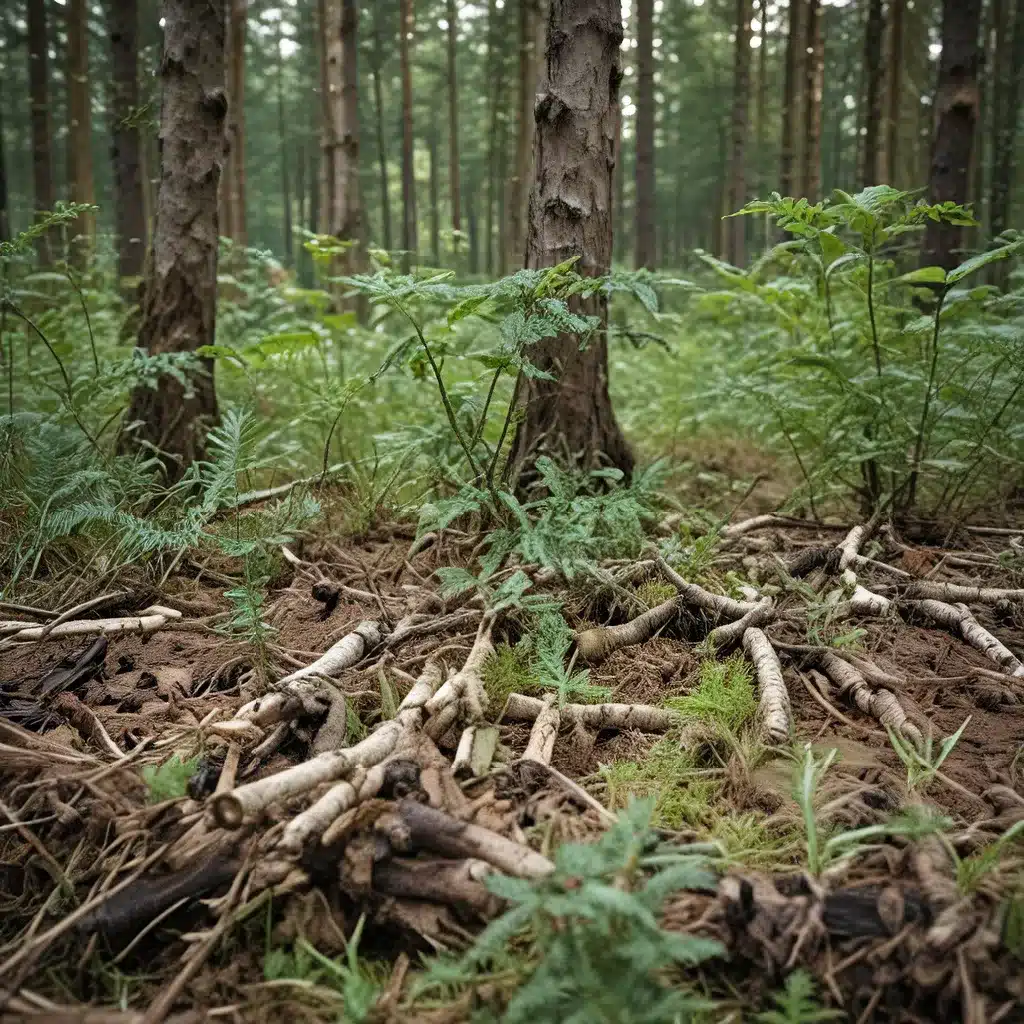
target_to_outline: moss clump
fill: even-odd
[[[638,585],[635,589],[636,597],[649,608],[655,607],[677,596],[677,590],[671,585],[659,580],[648,580]]]
[[[531,670],[526,651],[519,646],[513,647],[507,644],[500,644],[485,662],[481,674],[491,707],[497,713],[503,708],[509,695],[514,692],[529,695],[534,695],[540,692],[541,688]]]
[[[737,654],[723,661],[708,659],[702,661],[699,670],[699,683],[694,691],[684,696],[668,699],[666,706],[684,716],[697,719],[728,732],[735,733],[755,716],[758,704],[753,685],[753,669],[742,656]]]

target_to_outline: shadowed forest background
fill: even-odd
[[[1020,1021],[1024,1010],[1024,214],[1024,0],[7,0],[0,24],[0,1021],[153,1024],[222,1020],[378,1024],[790,1024]]]

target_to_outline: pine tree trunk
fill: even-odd
[[[865,33],[864,60],[865,85],[863,146],[859,174],[861,185],[865,187],[878,184],[882,175],[880,164],[883,126],[883,85],[882,62],[884,27],[883,0],[869,0],[868,16]]]
[[[10,215],[9,192],[7,178],[6,149],[4,144],[2,83],[0,83],[0,243],[9,241],[11,237],[11,220]],[[2,350],[2,339],[0,339],[0,350]]]
[[[28,71],[30,94],[33,186],[33,194],[36,218],[41,219],[52,209],[54,202],[51,117],[49,96],[48,37],[46,18],[46,0],[27,0]],[[41,235],[36,242],[38,260],[41,266],[48,266],[52,260],[51,241],[47,235]]]
[[[292,200],[289,167],[289,137],[287,122],[284,83],[284,70],[285,60],[283,50],[282,21],[279,17],[276,23],[276,45],[277,71],[275,84],[278,127],[280,175],[282,199],[283,221],[283,249],[286,265],[291,267],[293,263],[293,245]]]
[[[489,93],[486,206],[484,223],[485,271],[489,277],[495,272],[496,237],[500,240],[501,224],[496,222],[496,213],[500,204],[502,174],[501,161],[502,140],[501,125],[504,118],[503,101],[505,94],[504,71],[504,52],[499,41],[502,34],[501,27],[504,20],[505,8],[498,10],[496,0],[490,0],[488,11],[488,40],[487,61],[490,89]]]
[[[935,107],[936,126],[933,144],[929,186],[929,201],[933,203],[952,202],[964,204],[968,197],[969,173],[979,101],[978,76],[981,53],[978,39],[980,26],[981,0],[943,0],[942,43]],[[938,223],[928,221],[922,253],[923,264],[953,269],[961,261],[962,227]]]
[[[612,254],[612,176],[615,160],[614,144],[620,82],[619,55],[623,35],[619,0],[551,0],[548,24],[545,77],[536,108],[535,174],[529,209],[527,266],[534,269],[553,266],[571,257],[579,257],[576,268],[582,275],[597,276],[609,272]],[[608,391],[607,334],[600,328],[581,352],[579,337],[564,334],[538,343],[529,350],[533,363],[557,377],[554,381],[520,377],[516,386],[523,415],[512,447],[512,464],[519,472],[519,487],[529,486],[533,463],[539,454],[548,454],[563,465],[611,465],[630,475],[634,459],[615,418]],[[574,311],[607,319],[607,296],[599,294],[570,300]]]
[[[160,138],[163,156],[154,242],[138,344],[151,355],[193,351],[215,341],[218,239],[218,186],[226,154],[225,37],[226,31],[225,0],[163,0],[164,42],[160,74],[162,89]],[[188,389],[171,375],[162,375],[156,386],[140,385],[133,391],[124,422],[123,446],[145,442],[163,450],[169,478],[178,479],[191,462],[202,456],[204,432],[217,413],[212,360],[203,360],[203,373],[190,373]]]
[[[400,67],[402,91],[402,173],[403,229],[402,244],[405,251],[402,260],[403,269],[408,272],[411,264],[416,262],[416,252],[418,248],[414,164],[413,105],[410,54],[414,30],[414,0],[400,0]]]
[[[342,77],[341,0],[321,0],[322,18],[320,22],[322,65],[322,101],[323,111],[321,143],[321,167],[322,193],[321,216],[325,234],[335,235],[340,229],[343,216],[341,207],[343,202],[344,186],[342,159],[340,151],[343,132]]]
[[[883,179],[894,187],[902,187],[899,183],[900,136],[903,90],[904,40],[905,18],[905,0],[890,0],[890,14],[889,18],[890,34],[889,52],[888,99],[886,161],[887,169]]]
[[[765,169],[768,165],[766,147],[766,121],[767,99],[768,0],[760,0],[758,9],[760,45],[758,51],[758,61],[757,82],[755,96],[756,152],[756,185],[758,198],[766,193]],[[768,247],[768,217],[764,218],[765,234],[763,240],[764,249]]]
[[[358,36],[359,0],[342,0],[341,36],[342,44],[342,103],[343,125],[340,154],[342,166],[341,237],[356,242],[356,246],[349,252],[348,266],[356,272],[362,272],[366,265],[365,250],[365,232],[359,168]]]
[[[797,130],[802,121],[800,116],[802,91],[800,78],[801,60],[800,48],[802,39],[801,14],[804,0],[789,0],[788,22],[783,101],[780,166],[780,191],[783,196],[793,196],[799,186],[797,177],[799,149]]]
[[[996,94],[1001,97],[995,112],[991,199],[991,230],[994,237],[1002,234],[1010,225],[1012,190],[1015,172],[1015,159],[1020,113],[1021,92],[1024,87],[1024,0],[1017,0],[1012,25],[1012,37],[1007,42],[1010,53],[1006,77],[996,83]],[[1002,265],[999,272],[1008,270],[1008,266]],[[1007,18],[1007,31],[1010,27],[1011,19]]]
[[[653,25],[654,0],[638,0],[637,7],[636,62],[637,76],[636,125],[635,207],[635,268],[653,269],[655,257],[655,150],[654,141],[655,123]],[[739,0],[740,5],[749,7],[749,0]],[[746,26],[749,34],[749,15]]]
[[[818,200],[821,187],[821,142],[824,69],[823,7],[820,0],[808,0],[805,11],[804,94],[804,146],[802,176],[802,192],[812,203]]]
[[[447,0],[446,12],[447,20],[447,84],[448,96],[449,192],[453,238],[453,250],[457,260],[459,255],[462,227],[461,217],[459,125],[458,109],[459,105],[457,67],[458,15],[457,0]]]
[[[430,108],[430,114],[428,139],[429,175],[429,218],[430,240],[430,258],[432,266],[437,267],[441,266],[440,247],[440,196],[439,173],[439,132],[437,118],[437,106],[432,104]]]
[[[112,83],[111,88],[111,153],[115,192],[115,217],[118,242],[118,277],[129,286],[140,281],[143,274],[147,240],[147,228],[143,182],[142,147],[137,113],[140,103],[138,72],[138,17],[137,0],[107,0],[107,21],[111,52]]]
[[[374,27],[374,62],[371,70],[373,83],[376,137],[378,163],[383,246],[390,251],[393,247],[389,176],[384,117],[381,71],[383,63],[383,40],[379,22],[380,8],[375,10]]]
[[[736,6],[733,96],[730,124],[730,138],[727,205],[733,214],[746,204],[746,147],[750,90],[750,46],[752,7],[751,0],[736,0]],[[732,217],[726,223],[726,260],[736,266],[743,266],[746,261],[746,217]]]
[[[525,231],[529,180],[532,168],[534,108],[538,62],[537,36],[540,19],[540,0],[519,0],[519,51],[517,124],[515,162],[509,185],[509,202],[507,262],[513,269],[519,269],[525,261]]]
[[[67,13],[67,77],[68,113],[67,158],[68,194],[71,202],[94,204],[95,198],[91,138],[91,120],[88,51],[88,9],[86,0],[68,0]],[[80,216],[68,230],[71,241],[69,256],[74,264],[84,266],[92,249],[95,233],[95,217],[91,212]]]
[[[227,91],[229,105],[227,134],[229,143],[225,205],[226,222],[223,233],[241,246],[247,245],[245,142],[245,57],[247,0],[227,0],[229,7],[226,49],[228,70]]]

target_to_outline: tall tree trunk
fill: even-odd
[[[502,179],[500,163],[501,139],[500,123],[504,117],[503,104],[505,94],[504,71],[504,48],[500,42],[501,24],[504,20],[505,9],[498,10],[496,0],[490,0],[488,8],[488,22],[487,67],[489,76],[487,173],[486,202],[484,225],[485,271],[490,277],[495,271],[495,236],[500,233],[500,225],[496,224],[496,209],[499,205],[500,183]]]
[[[544,85],[538,100],[534,184],[530,200],[526,266],[535,269],[553,266],[575,255],[577,271],[588,276],[607,274],[612,258],[612,176],[615,160],[614,143],[620,79],[619,56],[623,35],[619,0],[550,0]],[[519,484],[528,484],[532,463],[544,452],[563,464],[615,466],[630,475],[634,459],[614,416],[608,390],[607,334],[600,328],[581,352],[579,337],[564,334],[538,343],[530,349],[533,363],[556,377],[553,381],[522,377],[517,382],[518,397],[523,413],[512,448],[512,465],[525,470]],[[607,296],[601,293],[570,300],[574,311],[607,319]]]
[[[342,166],[341,237],[355,241],[356,245],[350,252],[349,266],[358,273],[365,268],[365,235],[359,169],[358,35],[359,0],[342,0],[341,36],[342,44],[342,103],[343,125],[340,154]]]
[[[68,119],[67,154],[68,193],[71,202],[93,204],[95,200],[91,138],[91,119],[88,50],[88,6],[85,0],[68,0],[67,15],[67,85]],[[72,242],[69,256],[77,265],[83,265],[91,250],[95,234],[95,217],[91,212],[78,217],[69,231]]]
[[[49,98],[48,37],[46,18],[46,0],[27,0],[28,71],[30,94],[32,152],[33,192],[36,219],[43,219],[54,206],[51,115]],[[48,266],[52,259],[51,244],[48,235],[41,235],[36,242],[38,260],[41,266]]]
[[[750,88],[750,46],[752,7],[751,0],[736,0],[736,9],[733,96],[730,126],[730,139],[727,206],[733,214],[746,204],[746,149]],[[743,266],[746,261],[746,218],[734,217],[727,221],[727,236],[726,259],[734,265]]]
[[[991,199],[991,233],[997,237],[1010,226],[1012,192],[1014,183],[1016,147],[1020,114],[1021,91],[1024,86],[1024,0],[1016,0],[1012,36],[1012,47],[1005,79],[996,83],[996,93],[1001,96],[995,112]],[[1007,270],[1007,266],[999,266],[1001,272]]]
[[[293,263],[293,243],[292,202],[289,166],[289,147],[284,84],[284,72],[285,60],[283,50],[282,19],[279,17],[276,23],[276,35],[275,46],[277,62],[276,87],[276,98],[279,144],[279,158],[283,216],[283,248],[286,266],[291,267]]]
[[[437,107],[431,104],[428,133],[429,181],[429,210],[430,256],[432,266],[437,267],[441,266],[440,247],[440,196],[439,173],[439,132],[437,120]]]
[[[378,164],[383,245],[386,250],[391,250],[393,246],[389,177],[386,138],[384,126],[384,110],[381,71],[383,64],[383,39],[379,21],[383,4],[376,7],[373,26],[374,38],[374,59],[371,71],[373,84],[376,136]]]
[[[112,86],[111,91],[111,155],[115,189],[115,217],[118,242],[118,277],[130,288],[131,282],[140,283],[144,267],[147,238],[147,227],[143,181],[142,145],[138,121],[140,101],[138,71],[138,17],[137,0],[107,0],[107,22],[111,53]]]
[[[655,149],[654,142],[655,120],[653,28],[654,0],[638,0],[637,6],[636,61],[637,74],[635,198],[635,265],[637,269],[644,268],[653,269],[655,256]],[[749,7],[749,0],[738,0],[739,5]],[[749,35],[749,15],[747,16],[747,30]]]
[[[462,224],[461,216],[459,126],[458,110],[459,106],[457,69],[458,14],[457,0],[447,0],[446,12],[447,20],[447,74],[448,108],[449,176],[449,189],[453,238],[453,250],[457,260],[460,247]]]
[[[323,19],[321,23],[322,49],[324,59],[323,82],[323,106],[321,172],[324,185],[321,215],[326,233],[340,238],[344,222],[345,188],[346,184],[342,143],[344,128],[342,53],[342,0],[324,0],[322,5]]]
[[[952,202],[964,204],[968,197],[969,172],[978,106],[978,76],[980,60],[979,35],[982,0],[943,0],[942,44],[935,104],[935,126],[929,185],[929,201],[933,203]],[[961,260],[962,227],[939,223],[928,221],[922,253],[922,263],[952,269]]]
[[[758,14],[759,20],[759,38],[757,82],[755,96],[756,153],[757,163],[756,184],[758,197],[765,193],[765,170],[768,165],[766,147],[767,76],[768,22],[768,0],[759,0]],[[768,234],[769,219],[766,215],[764,219],[765,230],[763,244],[766,249],[769,243]]]
[[[227,60],[228,129],[229,151],[224,203],[226,218],[224,234],[242,246],[247,244],[245,143],[245,57],[247,0],[227,0],[229,7],[226,48]]]
[[[225,38],[225,0],[163,0],[164,40],[160,75],[162,86],[160,141],[162,160],[155,235],[138,344],[151,355],[193,351],[215,341],[218,238],[218,186],[226,153]],[[143,383],[134,389],[126,416],[122,444],[146,442],[165,452],[168,477],[176,480],[203,451],[204,430],[217,414],[212,361],[203,359],[203,372],[190,374],[187,388],[173,375],[163,374],[155,387]]]
[[[905,16],[905,0],[890,0],[890,10],[889,21],[890,29],[887,126],[888,134],[886,149],[886,172],[884,176],[885,181],[894,187],[899,187],[900,145],[902,114]]]
[[[863,147],[861,155],[860,176],[861,185],[865,187],[879,183],[882,173],[880,165],[880,154],[882,146],[883,118],[883,85],[882,62],[884,27],[883,0],[869,0],[864,46],[864,72],[865,82]]]
[[[802,179],[802,192],[812,203],[817,201],[821,187],[821,142],[824,65],[823,9],[821,0],[808,0],[805,13],[804,92],[805,96],[804,113],[804,145]]]
[[[802,35],[801,14],[804,0],[789,0],[787,39],[783,99],[780,168],[780,189],[783,196],[793,196],[798,186],[798,164],[799,148],[797,131],[802,122],[800,115],[801,105],[801,90],[800,70],[802,65],[800,51]]]
[[[532,163],[534,112],[537,72],[537,36],[540,17],[540,0],[519,0],[519,52],[517,125],[514,169],[509,182],[509,201],[507,263],[517,269],[523,265],[525,258],[525,233],[528,191]]]
[[[402,186],[403,208],[403,268],[407,273],[411,263],[415,263],[418,244],[414,166],[413,108],[410,50],[412,46],[415,26],[414,17],[414,0],[400,0],[400,66],[402,93]]]
[[[0,83],[0,242],[8,242],[11,237],[11,226],[9,196],[7,177],[6,148],[4,140],[3,119],[2,115],[3,109],[2,83]]]

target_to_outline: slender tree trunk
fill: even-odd
[[[227,0],[229,5],[227,47],[228,77],[227,91],[229,104],[228,127],[229,152],[225,196],[226,222],[223,233],[242,246],[247,244],[245,141],[245,59],[247,0]]]
[[[323,182],[321,216],[325,234],[335,235],[341,228],[343,218],[344,174],[341,151],[344,122],[342,91],[342,44],[341,29],[342,15],[341,0],[321,0],[322,18],[320,24],[322,54],[324,61],[322,75],[322,98],[323,112],[321,146],[321,177]]]
[[[500,237],[500,225],[496,224],[496,209],[500,203],[499,197],[502,177],[500,164],[501,142],[501,123],[504,117],[503,102],[505,94],[504,71],[504,50],[499,41],[505,9],[498,10],[496,0],[490,0],[488,11],[488,34],[487,67],[490,80],[488,119],[487,182],[485,219],[484,223],[485,271],[490,277],[495,271],[495,242],[496,234]]]
[[[387,149],[384,125],[384,110],[381,71],[383,64],[383,42],[379,20],[381,16],[381,7],[375,9],[374,26],[374,62],[371,70],[373,83],[376,135],[376,144],[378,161],[382,232],[382,242],[386,250],[391,250],[393,246]]]
[[[447,82],[448,98],[449,190],[453,239],[453,250],[457,261],[460,248],[462,228],[461,210],[460,179],[459,121],[458,112],[459,106],[457,64],[458,21],[458,0],[447,0],[446,12],[447,20]]]
[[[868,15],[865,33],[864,55],[865,93],[864,108],[865,112],[863,142],[860,170],[861,185],[865,187],[879,183],[882,173],[879,160],[883,139],[883,86],[882,61],[884,29],[884,16],[882,0],[869,0]]]
[[[635,265],[637,269],[644,268],[653,269],[655,257],[655,150],[654,142],[655,122],[653,27],[654,0],[637,0],[637,65],[635,204]],[[749,8],[749,0],[739,0],[740,5]],[[749,36],[749,13],[747,19],[747,31]]]
[[[746,149],[750,88],[750,46],[752,7],[751,0],[736,0],[736,8],[733,95],[730,129],[730,141],[727,203],[730,213],[735,213],[746,204]],[[733,216],[726,223],[727,238],[726,259],[734,265],[743,266],[746,261],[746,218]]]
[[[982,0],[943,0],[942,45],[935,105],[935,127],[929,185],[929,202],[934,203],[950,202],[965,203],[968,197],[969,172],[978,107],[978,76],[981,52],[978,41]],[[956,225],[940,224],[928,221],[922,253],[922,263],[952,269],[961,259],[962,228]]]
[[[802,65],[800,50],[802,36],[801,15],[804,0],[789,0],[787,39],[783,99],[780,167],[780,189],[783,196],[793,196],[798,187],[797,177],[799,148],[797,134],[798,127],[802,122],[800,115],[801,105],[801,91],[800,70]]]
[[[276,44],[277,72],[275,81],[279,144],[279,157],[283,218],[283,248],[286,266],[292,267],[293,262],[293,245],[292,200],[289,167],[289,136],[287,124],[284,83],[284,72],[285,60],[283,50],[282,19],[278,18],[276,25]]]
[[[6,149],[4,138],[3,119],[3,106],[2,83],[0,83],[0,242],[8,242],[11,237],[11,220],[10,215],[9,192],[7,178]],[[2,339],[0,339],[0,350],[2,350]]]
[[[162,164],[155,235],[138,344],[152,355],[192,351],[215,341],[218,235],[218,185],[226,152],[225,127],[227,100],[225,93],[225,0],[163,0],[164,40],[160,77],[162,82],[161,131]],[[169,477],[177,480],[191,462],[202,456],[204,431],[217,414],[212,361],[203,359],[203,372],[190,374],[187,388],[173,375],[163,374],[155,387],[145,384],[134,389],[124,423],[123,445],[145,442],[163,451]]]
[[[621,101],[616,108],[614,149],[616,162],[613,172],[613,250],[614,258],[625,263],[627,234],[626,230],[625,191],[626,168],[624,148],[622,144],[623,134],[623,114]]]
[[[111,52],[111,104],[112,108],[111,153],[115,190],[115,217],[118,242],[118,276],[128,289],[139,283],[143,274],[147,239],[147,228],[143,182],[142,146],[138,122],[139,100],[138,57],[138,17],[137,0],[107,0],[107,21]]]
[[[67,165],[69,199],[73,202],[94,204],[95,198],[91,138],[91,119],[88,50],[88,8],[86,0],[68,0],[67,15],[67,88],[68,110]],[[75,264],[84,265],[92,248],[95,234],[95,217],[91,212],[79,216],[68,233],[71,239],[70,257]]]
[[[343,185],[341,237],[355,241],[356,245],[350,252],[349,266],[358,273],[365,269],[365,231],[360,182],[359,143],[358,64],[358,27],[359,7],[358,0],[342,0],[341,38],[342,42],[342,99],[343,129],[341,140],[342,181]]]
[[[549,16],[543,94],[538,98],[535,146],[535,179],[530,201],[527,264],[529,268],[548,268],[576,255],[578,272],[592,277],[609,272],[612,255],[612,174],[615,161],[614,144],[620,80],[619,55],[623,35],[619,0],[551,0]],[[568,334],[544,340],[531,347],[531,361],[557,378],[552,381],[521,376],[516,386],[524,416],[518,426],[512,450],[512,464],[521,470],[520,486],[530,483],[530,468],[539,454],[547,453],[564,465],[611,465],[630,475],[634,459],[615,418],[608,391],[607,334],[600,328],[581,351],[579,338]],[[607,319],[607,296],[598,293],[586,298],[575,297],[570,304],[575,311]]]
[[[1024,88],[1024,0],[1017,0],[1013,22],[1011,50],[1005,79],[996,82],[997,95],[1002,94],[995,113],[991,199],[991,230],[994,237],[1003,233],[1010,225],[1012,191],[1014,182],[1016,145],[1017,143],[1021,93]],[[1008,267],[1002,266],[998,269],[1003,272]]]
[[[51,117],[49,96],[48,41],[45,0],[27,0],[28,70],[30,93],[33,184],[33,195],[37,219],[42,219],[52,209],[54,202]],[[51,244],[48,235],[42,235],[36,241],[38,261],[43,266],[49,265],[52,259]]]
[[[480,271],[480,239],[479,220],[477,210],[478,197],[474,182],[470,182],[466,196],[466,207],[468,242],[468,271],[470,275],[477,275]]]
[[[887,167],[885,181],[894,187],[899,187],[900,132],[902,116],[904,48],[905,14],[905,0],[890,0],[890,10],[889,21],[890,27],[889,70],[888,83],[889,87],[888,102],[886,159]]]
[[[805,96],[804,113],[804,146],[802,180],[802,192],[812,203],[818,200],[821,188],[821,142],[824,65],[823,9],[821,0],[808,0],[805,15],[804,92]]]
[[[514,170],[509,182],[509,202],[507,263],[516,270],[523,265],[525,258],[525,232],[528,190],[532,164],[534,113],[537,73],[537,38],[540,9],[539,0],[519,0],[519,54],[517,126]]]
[[[441,266],[440,247],[440,196],[439,173],[439,132],[437,120],[437,107],[431,104],[428,133],[429,181],[429,219],[430,241],[430,258],[432,266],[437,267]]]
[[[410,52],[412,47],[414,30],[414,0],[400,0],[400,66],[402,90],[402,186],[403,208],[403,267],[407,273],[411,263],[415,263],[418,244],[414,166],[413,108]]]
[[[756,177],[757,193],[759,197],[765,193],[765,169],[768,165],[766,147],[767,76],[768,22],[768,0],[759,0],[758,12],[760,45],[758,51],[758,65],[755,108],[757,172]],[[768,218],[764,218],[765,229],[763,244],[766,249],[769,243],[768,232]]]

